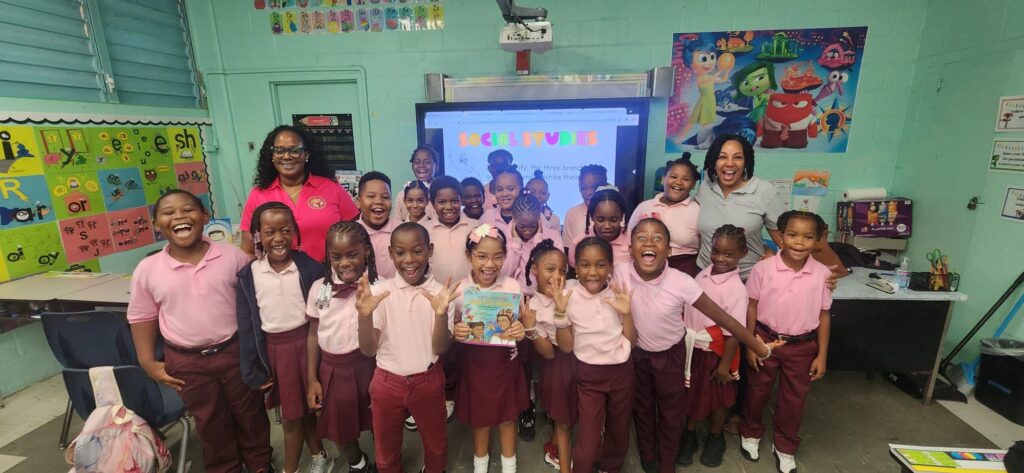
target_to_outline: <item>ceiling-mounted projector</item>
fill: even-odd
[[[499,44],[502,50],[515,52],[528,50],[540,53],[546,52],[552,48],[552,30],[551,23],[546,20],[548,11],[543,8],[535,8],[516,6],[513,0],[496,0],[504,18],[508,23],[501,31],[499,35]]]

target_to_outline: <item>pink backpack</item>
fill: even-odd
[[[171,462],[171,454],[146,421],[124,406],[113,372],[113,367],[90,368],[89,374],[97,407],[86,420],[81,432],[70,445],[65,454],[66,461],[74,466],[68,473],[161,473],[167,471]]]

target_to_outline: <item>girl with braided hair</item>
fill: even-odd
[[[558,249],[562,247],[562,241],[558,231],[547,227],[542,223],[544,205],[533,194],[525,194],[519,196],[513,203],[512,211],[513,219],[508,253],[503,270],[505,274],[516,279],[523,288],[524,294],[531,295],[535,292],[532,287],[525,285],[529,270],[527,264],[533,249],[542,242],[546,240],[552,240]]]

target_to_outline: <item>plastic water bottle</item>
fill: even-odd
[[[903,257],[900,265],[896,272],[898,288],[902,290],[909,287],[910,274],[909,267],[909,257]]]

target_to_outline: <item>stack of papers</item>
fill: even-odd
[[[890,444],[890,451],[893,457],[904,466],[905,471],[918,472],[980,473],[1006,472],[1003,462],[1007,450],[983,449],[970,449],[947,447],[931,447]]]

